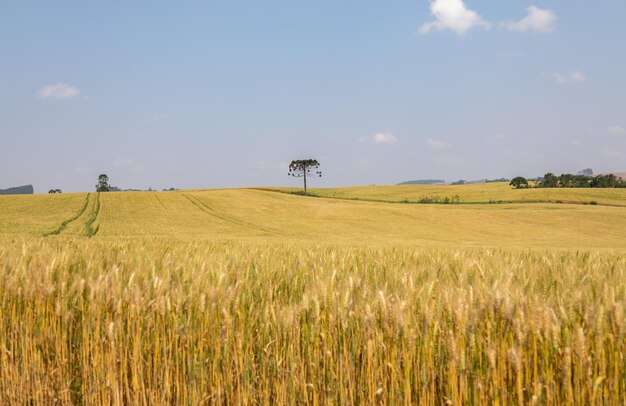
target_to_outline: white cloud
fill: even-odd
[[[516,21],[510,21],[503,24],[506,29],[510,31],[527,32],[529,31],[546,33],[554,30],[557,17],[553,10],[545,9],[541,9],[534,6],[529,7],[527,16],[520,20]]]
[[[433,138],[428,138],[427,141],[428,145],[433,148],[438,149],[446,148],[450,146],[450,144],[439,140],[431,139]]]
[[[576,84],[585,82],[587,80],[586,76],[583,72],[579,71],[574,71],[569,73],[555,73],[554,76],[555,81],[560,84]]]
[[[389,145],[398,143],[398,138],[390,132],[383,132],[381,133],[377,133],[370,137],[365,137],[359,138],[359,142],[368,142],[376,144],[387,144]]]
[[[476,12],[467,8],[463,0],[432,0],[430,4],[431,15],[435,17],[435,21],[423,24],[419,29],[419,34],[426,34],[435,31],[440,31],[451,30],[461,35],[473,28],[478,27],[489,29],[492,25],[485,20]]]
[[[624,127],[616,126],[611,127],[607,128],[607,132],[612,135],[621,135],[626,134],[626,129],[622,128]]]
[[[372,142],[376,144],[395,144],[399,141],[398,140],[393,134],[389,132],[384,132],[386,133],[379,133],[375,134],[372,138]]]
[[[40,99],[55,99],[59,100],[71,98],[78,96],[80,92],[78,88],[64,83],[56,83],[58,84],[47,85],[42,88],[38,91],[38,95]]]

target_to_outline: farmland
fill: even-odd
[[[172,404],[257,403],[349,404],[576,403],[619,404],[626,396],[626,208],[619,207],[626,195],[613,190],[550,190],[537,197],[494,184],[458,187],[406,186],[315,190],[316,194],[343,199],[313,198],[261,190],[235,189],[150,193],[103,193],[0,197],[0,403]],[[504,204],[433,205],[392,203],[438,193],[443,196],[459,194],[464,202],[516,201]],[[525,200],[598,201],[598,205],[519,202]]]
[[[46,236],[84,236],[95,232],[98,238],[161,238],[183,240],[221,241],[225,240],[327,244],[385,245],[414,247],[418,246],[489,247],[579,249],[619,249],[626,246],[626,218],[622,207],[564,204],[428,205],[396,204],[335,199],[318,199],[260,190],[229,189],[218,190],[158,193],[94,193],[34,196],[30,197],[6,197],[0,200],[0,229],[3,235]],[[430,187],[412,186],[415,195],[431,193]],[[396,192],[386,194],[390,200],[395,198]],[[587,201],[591,198],[588,194],[580,198]]]
[[[600,204],[613,205],[626,207],[626,189],[557,188],[543,188],[513,189],[505,182],[494,182],[464,185],[438,185],[418,186],[412,185],[352,187],[338,188],[312,189],[311,192],[322,197],[330,197],[344,199],[377,201],[386,202],[417,202],[423,197],[435,196],[443,198],[458,195],[461,203],[539,203],[543,202],[588,204],[592,202]],[[299,190],[295,188],[278,188],[277,190],[291,192]]]

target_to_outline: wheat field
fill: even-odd
[[[623,404],[626,394],[626,213],[622,207],[574,204],[418,205],[303,197],[260,190],[230,189],[157,193],[103,193],[0,197],[0,404],[596,404]],[[387,201],[406,192],[388,188]],[[582,199],[603,199],[585,194]],[[414,189],[416,195],[432,193]]]
[[[417,202],[423,197],[448,197],[459,196],[461,203],[528,203],[539,202],[588,204],[592,202],[600,204],[626,207],[626,189],[615,188],[611,189],[589,188],[542,188],[512,189],[507,182],[493,182],[487,183],[460,185],[413,185],[375,186],[311,189],[312,193],[320,196],[347,199],[398,202]],[[300,189],[294,188],[274,188],[277,190],[294,192]]]

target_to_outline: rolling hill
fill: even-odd
[[[15,195],[28,194],[32,194],[34,193],[34,189],[32,185],[24,185],[26,186],[13,187],[5,189],[0,189],[0,195]]]
[[[20,196],[4,196],[0,198],[0,234],[42,236],[53,238],[68,236],[90,236],[102,239],[143,237],[206,240],[267,241],[313,243],[334,243],[365,244],[481,246],[489,247],[626,248],[626,208],[572,204],[508,204],[440,205],[408,204],[306,197],[261,190],[241,189],[168,192],[134,192]],[[546,194],[535,195],[535,190],[518,192],[495,186],[496,193],[488,193],[493,184],[457,187],[387,187],[317,190],[318,193],[349,198],[371,198],[391,201],[406,196],[461,193],[464,199],[481,199],[516,197],[545,198]],[[578,192],[555,190],[556,194],[547,195],[564,199],[595,199],[612,203],[626,202],[624,191],[602,190],[585,190],[586,196]]]
[[[547,188],[513,189],[505,182],[492,182],[488,183],[457,185],[407,185],[330,188],[310,189],[310,192],[322,197],[329,197],[343,199],[363,200],[387,202],[417,202],[423,197],[435,196],[440,197],[451,197],[456,195],[460,196],[460,202],[465,204],[497,202],[508,203],[534,203],[538,202],[553,203],[569,203],[588,204],[592,202],[609,205],[626,206],[626,189],[556,188]],[[300,190],[296,188],[278,188],[277,190],[290,192]]]

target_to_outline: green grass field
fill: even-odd
[[[540,190],[514,191],[497,184],[454,187],[400,186],[315,190],[316,194],[338,198],[309,197],[252,189],[17,196],[0,196],[0,404],[621,404],[626,397],[626,207],[618,206],[624,195],[618,190]],[[393,203],[436,193],[461,195],[464,202],[519,201],[519,195],[531,200],[596,201],[613,205],[526,203],[440,205]]]

